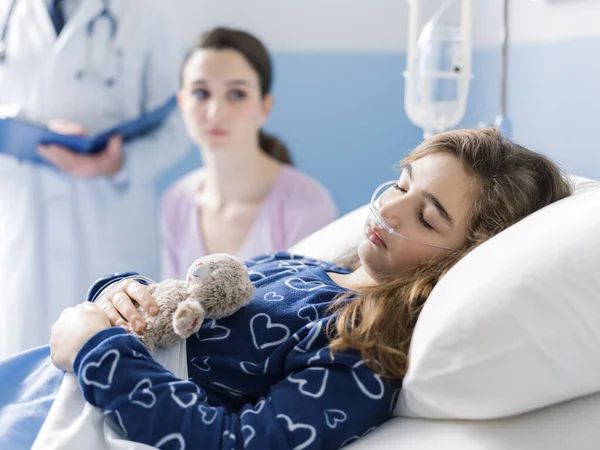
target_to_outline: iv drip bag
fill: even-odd
[[[423,129],[425,139],[431,135],[454,127],[461,121],[465,113],[471,77],[471,32],[472,0],[446,0],[442,2],[429,0],[407,0],[409,4],[409,31],[406,61],[405,107],[407,115],[412,122]],[[433,14],[427,17],[425,10],[428,5],[431,10],[432,3],[441,4]],[[428,19],[424,26],[420,26],[422,16]]]

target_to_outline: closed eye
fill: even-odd
[[[419,221],[424,227],[430,230],[434,230],[434,227],[427,222],[424,217],[423,212],[422,210],[419,210],[417,214]]]
[[[393,186],[395,189],[404,193],[407,193],[407,189],[406,191],[405,189],[400,187],[399,183],[396,182]]]
[[[425,220],[422,209],[421,209],[417,211],[417,218],[421,225],[429,230],[435,230],[435,228]],[[398,184],[400,183],[396,183],[392,185],[395,189],[403,193],[407,193],[407,190],[403,188]]]

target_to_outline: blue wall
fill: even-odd
[[[596,135],[600,114],[600,60],[597,56],[600,51],[600,38],[589,38],[560,42],[554,42],[532,45],[512,45],[509,50],[507,112],[511,125],[511,138],[521,144],[551,157],[565,170],[591,178],[600,179],[600,140]],[[476,51],[473,56],[474,74],[467,113],[462,125],[467,127],[476,126],[481,122],[491,122],[499,111],[500,103],[500,49]]]
[[[421,141],[421,129],[411,124],[403,110],[405,53],[362,54],[298,53],[274,54],[275,74],[274,94],[277,102],[266,128],[284,140],[289,146],[297,167],[319,180],[332,192],[342,214],[368,201],[373,190],[382,182],[395,177],[394,165]],[[159,187],[160,192],[176,177],[198,166],[200,162],[197,152],[192,152],[173,170],[160,180]]]
[[[583,176],[600,179],[600,140],[598,133],[600,118],[600,38],[589,38],[539,45],[516,46],[510,49],[508,113],[511,119],[514,139],[520,143],[548,154],[565,169]]]
[[[483,125],[490,124],[499,113],[500,103],[501,56],[499,50],[490,50],[475,51],[472,56],[472,65],[473,77],[471,81],[470,89],[465,116],[459,126],[465,128],[477,127]]]
[[[288,144],[298,167],[319,180],[332,192],[342,214],[368,201],[371,192],[380,183],[394,177],[393,166],[421,141],[421,129],[411,124],[403,110],[405,53],[359,54],[278,53],[274,55],[276,105],[267,127]],[[600,48],[600,38],[568,42],[514,47],[510,48],[508,86],[508,116],[512,125],[512,138],[525,146],[549,155],[565,169],[584,176],[600,179],[600,144],[595,132],[600,115],[600,58],[596,57]],[[473,75],[467,111],[460,127],[472,127],[491,122],[500,111],[500,49],[474,51],[473,59]],[[198,153],[193,151],[158,183],[161,192],[170,181],[201,164]]]

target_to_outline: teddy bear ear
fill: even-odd
[[[208,265],[201,263],[200,263],[195,266],[192,269],[190,274],[193,280],[197,281],[203,279],[207,277],[211,274],[212,270]]]

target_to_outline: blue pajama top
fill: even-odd
[[[347,269],[327,263],[281,252],[262,256],[246,262],[251,280],[256,288],[252,301],[233,315],[219,320],[207,320],[197,334],[187,339],[188,380],[180,380],[155,361],[140,340],[116,326],[99,332],[86,343],[77,356],[74,369],[86,400],[110,415],[130,439],[164,449],[296,449],[336,449],[356,440],[387,420],[391,413],[401,384],[383,379],[366,366],[356,351],[338,352],[331,358],[326,333],[326,324],[331,315],[328,309],[335,297],[347,291],[331,280],[326,272],[348,273]],[[107,282],[119,279],[116,275]]]

